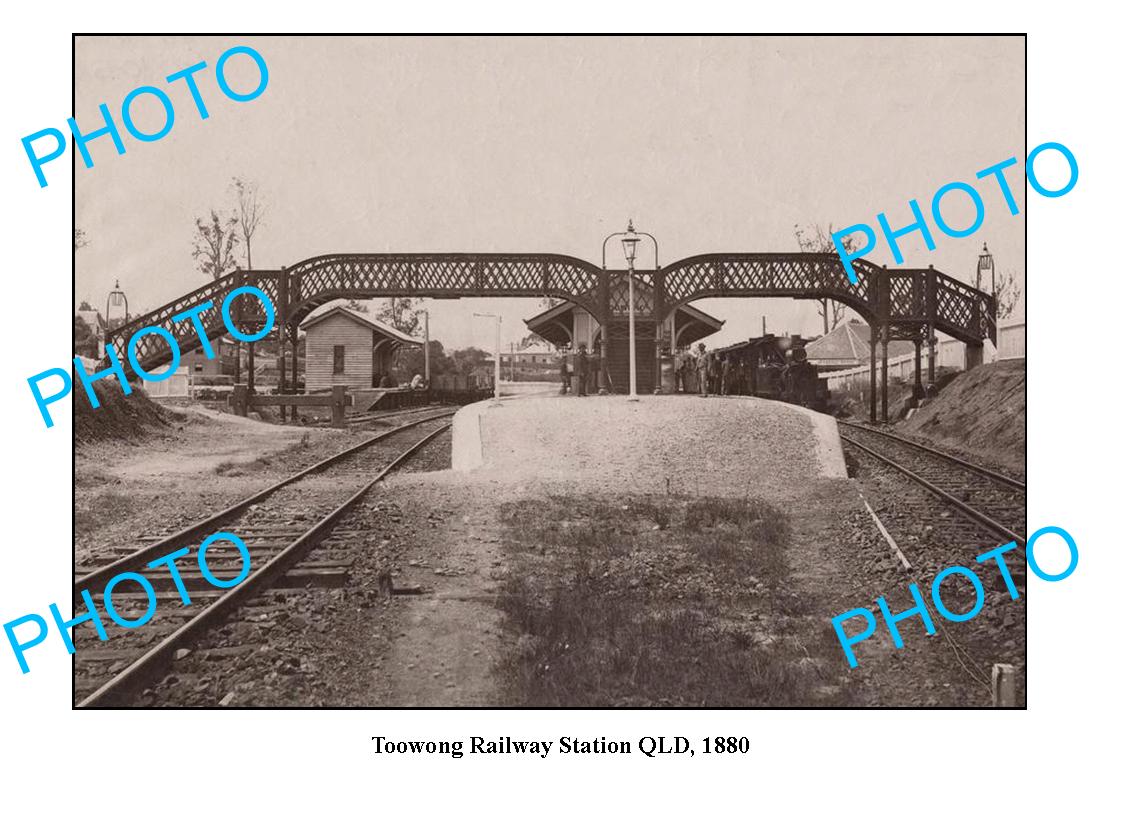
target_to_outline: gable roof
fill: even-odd
[[[857,320],[852,320],[840,324],[827,334],[807,344],[805,348],[809,362],[826,365],[861,365],[869,360],[870,352],[870,328],[868,324]],[[892,340],[889,344],[888,354],[890,358],[912,352],[914,347],[910,341],[900,340]]]
[[[374,331],[384,335],[403,344],[420,346],[423,341],[406,334],[390,326],[344,306],[336,306],[322,313],[304,320],[300,325],[302,329],[306,330],[331,316],[338,314]]]

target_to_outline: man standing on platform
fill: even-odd
[[[704,343],[699,343],[696,365],[698,380],[698,391],[701,397],[708,397],[708,378],[710,366],[710,355],[706,351],[706,347]]]
[[[587,378],[589,369],[586,344],[581,342],[575,361],[575,372],[578,378],[578,396],[583,397],[587,395]]]
[[[722,357],[721,364],[721,395],[729,395],[732,383],[732,362],[730,353],[726,352]]]

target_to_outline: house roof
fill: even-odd
[[[406,334],[386,324],[343,306],[337,306],[305,320],[299,325],[302,329],[306,330],[331,316],[338,314],[348,318],[361,325],[406,345],[420,346],[423,341]]]
[[[827,334],[807,344],[805,348],[810,362],[820,365],[839,365],[858,366],[868,361],[870,354],[870,326],[856,319],[840,324]],[[913,351],[913,345],[910,341],[894,340],[889,343],[888,356],[893,357]]]

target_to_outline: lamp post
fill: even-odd
[[[986,243],[984,242],[983,250],[978,259],[976,281],[976,289],[982,289],[982,272],[989,270],[991,274],[991,295],[995,294],[995,274],[993,257],[989,252]]]
[[[101,340],[101,348],[98,349],[101,356],[105,356],[105,347],[108,333],[115,328],[111,320],[110,313],[111,306],[118,306],[123,308],[124,314],[120,321],[120,326],[129,321],[128,303],[126,295],[120,287],[119,280],[115,280],[115,287],[107,296],[105,315],[105,331],[102,335]]]
[[[639,237],[634,229],[630,219],[627,229],[621,240],[628,265],[629,273],[628,279],[629,287],[629,401],[638,401],[636,385],[636,349],[635,326],[634,275],[634,264]]]
[[[473,313],[477,317],[486,317],[493,318],[496,322],[496,329],[494,359],[494,390],[493,405],[497,406],[500,405],[499,399],[500,393],[500,362],[501,350],[500,341],[501,315],[486,313]]]

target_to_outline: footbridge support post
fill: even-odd
[[[978,366],[983,364],[984,356],[984,348],[983,344],[965,344],[965,355],[964,364],[965,370],[970,370]]]
[[[877,340],[879,328],[876,322],[870,322],[870,341],[869,345],[870,351],[869,386],[870,390],[870,423],[876,423],[877,419]]]

